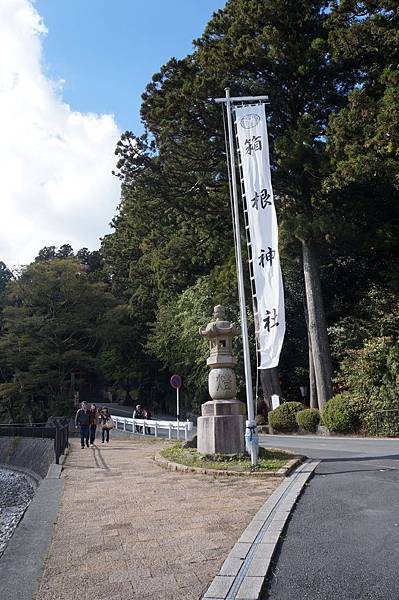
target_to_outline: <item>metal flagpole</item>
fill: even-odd
[[[180,418],[179,401],[179,389],[177,386],[176,391],[176,403],[177,421],[177,439],[179,439],[179,422]]]
[[[236,234],[235,239],[237,262],[237,269],[238,291],[239,297],[243,347],[245,377],[247,405],[247,416],[245,437],[246,449],[251,458],[251,463],[254,467],[257,462],[259,443],[254,412],[252,381],[246,309],[243,273],[240,234],[240,226],[235,162],[234,153],[234,140],[232,117],[230,92],[229,88],[225,88],[226,98],[225,100],[227,112],[230,164],[231,180],[231,186]]]

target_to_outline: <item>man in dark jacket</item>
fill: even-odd
[[[145,417],[145,413],[142,407],[138,403],[138,406],[137,404],[133,413],[133,419],[144,419]],[[138,425],[137,424],[135,428],[137,433],[141,432],[142,431],[142,427]]]
[[[77,428],[80,427],[81,447],[84,450],[86,442],[86,447],[89,447],[89,435],[90,417],[90,413],[87,404],[84,400],[81,404],[81,408],[77,411],[75,419],[75,425]]]

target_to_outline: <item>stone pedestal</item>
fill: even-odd
[[[244,452],[245,410],[243,403],[236,400],[213,400],[202,405],[202,416],[198,418],[197,425],[197,446],[198,452],[205,454],[211,453],[226,454],[240,454]]]
[[[200,334],[208,338],[210,345],[210,355],[206,362],[210,368],[209,379],[209,393],[212,399],[202,405],[202,416],[198,418],[197,427],[197,448],[200,453],[239,454],[244,452],[245,410],[244,404],[236,400],[236,381],[234,369],[237,361],[232,352],[232,339],[240,332],[235,326],[225,319],[224,309],[221,305],[214,308],[214,320],[200,330]]]

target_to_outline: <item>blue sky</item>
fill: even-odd
[[[63,97],[73,110],[85,112],[113,113],[121,130],[129,129],[138,134],[142,129],[139,118],[140,96],[153,74],[171,57],[181,58],[192,51],[192,40],[200,36],[213,12],[225,6],[225,0],[36,0],[34,5],[49,32],[43,40],[44,63],[47,74],[53,79],[65,79]]]
[[[101,237],[110,232],[110,225],[120,202],[120,182],[112,173],[116,165],[115,147],[122,132],[127,129],[139,134],[143,131],[139,115],[142,93],[155,72],[172,57],[182,58],[192,51],[192,40],[201,35],[213,12],[224,6],[224,0],[88,0],[0,0],[0,163],[2,167],[0,209],[0,219],[8,225],[0,231],[0,260],[12,267],[29,263],[44,246],[71,244],[75,250],[84,247],[98,249]]]

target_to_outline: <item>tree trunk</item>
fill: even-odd
[[[326,402],[331,398],[332,392],[332,366],[327,331],[321,287],[319,266],[315,252],[312,246],[306,242],[302,240],[303,264],[307,308],[308,312],[310,344],[313,360],[314,371],[319,409],[322,411]]]
[[[315,377],[314,363],[311,344],[309,332],[308,331],[309,345],[309,402],[310,408],[318,408],[317,393]]]
[[[308,349],[309,371],[309,404],[310,408],[318,408],[317,397],[316,382],[314,374],[314,366],[312,350],[312,340],[310,339],[309,324],[309,319],[308,306],[306,300],[306,292],[303,297],[303,310],[305,314],[306,328],[306,332],[308,335]]]
[[[316,383],[315,378],[314,363],[312,351],[312,347],[309,326],[309,319],[307,303],[305,294],[303,298],[303,302],[305,318],[307,331],[308,345],[308,354],[309,376],[309,404],[310,408],[318,408],[317,395]]]
[[[260,369],[260,378],[264,400],[266,405],[267,411],[268,412],[272,410],[272,401],[271,396],[275,394],[281,397],[281,389],[278,378],[278,374],[277,367],[270,369]]]

